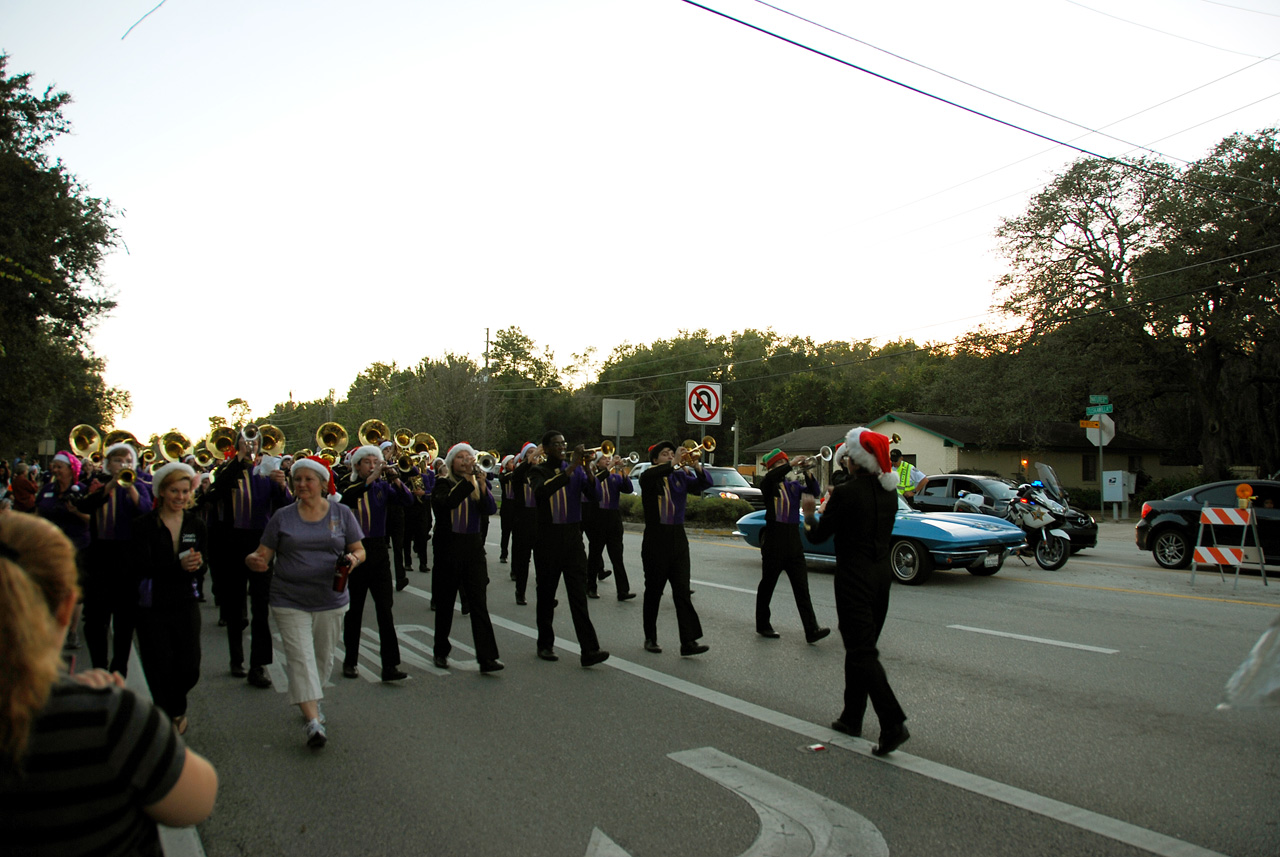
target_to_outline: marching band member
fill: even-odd
[[[275,508],[286,505],[292,500],[281,471],[276,470],[269,476],[254,473],[254,463],[259,441],[246,439],[242,434],[237,440],[235,457],[217,468],[208,497],[220,507],[223,526],[221,537],[222,549],[214,561],[221,579],[218,584],[221,615],[227,626],[231,674],[238,677],[245,676],[251,685],[262,689],[273,686],[264,668],[273,662],[273,641],[268,623],[271,574],[251,574],[244,558],[258,547],[264,530]],[[251,630],[250,667],[247,673],[244,667],[243,631],[246,626],[246,589],[251,607]]]
[[[415,464],[409,476],[409,489],[414,498],[413,504],[406,510],[405,517],[406,535],[404,549],[405,563],[408,568],[412,568],[412,556],[416,553],[419,572],[426,573],[430,571],[428,560],[428,546],[430,542],[433,519],[432,508],[432,495],[436,480],[434,469],[427,465],[420,467]]]
[[[598,490],[598,501],[592,510],[586,527],[589,546],[588,559],[588,597],[597,597],[597,581],[605,579],[609,574],[604,568],[603,554],[607,548],[615,579],[618,600],[623,602],[637,596],[630,589],[623,557],[623,536],[624,530],[620,508],[620,495],[634,492],[630,478],[616,469],[622,467],[622,457],[615,455],[597,470]]]
[[[500,527],[500,563],[507,563],[509,554],[509,547],[513,516],[517,511],[515,494],[512,482],[512,475],[515,459],[515,455],[507,455],[501,461],[499,469],[499,483],[502,496],[502,502],[499,507]],[[514,580],[514,571],[510,578]]]
[[[411,562],[406,562],[405,555],[410,548],[406,538],[406,514],[408,506],[393,504],[387,508],[385,524],[390,556],[395,573],[395,591],[401,591],[408,586],[407,567],[411,567]],[[387,440],[378,445],[380,456],[385,462],[384,473],[397,472],[397,449],[394,442]],[[412,495],[410,499],[412,505]]]
[[[76,552],[76,563],[79,575],[83,577],[83,552],[89,541],[88,522],[90,516],[79,509],[79,504],[84,496],[84,490],[78,482],[81,461],[72,453],[64,450],[57,452],[50,463],[51,478],[39,490],[36,502],[36,512],[59,528],[70,540]],[[82,599],[75,606],[66,640],[67,647],[74,649],[80,646],[78,629],[82,611]]]
[[[298,706],[306,723],[307,746],[316,750],[328,743],[324,714],[319,710],[324,688],[332,669],[335,651],[349,605],[348,572],[359,567],[367,560],[359,524],[350,508],[329,499],[337,492],[332,472],[323,459],[314,456],[297,459],[290,470],[296,501],[270,518],[257,549],[244,560],[248,568],[263,578],[274,559],[275,571],[270,576],[270,604],[285,652],[289,702]]]
[[[756,598],[756,628],[759,635],[772,639],[780,637],[771,624],[770,604],[779,576],[785,571],[789,579],[807,641],[812,644],[830,635],[830,629],[818,625],[810,594],[804,550],[799,531],[801,496],[806,495],[816,497],[820,490],[811,470],[804,469],[800,480],[787,479],[793,468],[786,453],[776,448],[763,458],[768,471],[760,485],[765,501],[765,524],[761,539],[762,575]]]
[[[662,441],[649,449],[651,466],[639,477],[645,521],[641,555],[645,582],[643,610],[644,649],[659,654],[662,650],[657,641],[657,618],[664,589],[669,580],[678,623],[682,657],[708,652],[709,646],[697,642],[703,632],[690,596],[690,559],[684,520],[687,495],[696,495],[712,485],[698,460],[690,468],[678,466],[677,447],[669,441]]]
[[[85,553],[84,634],[93,666],[126,675],[136,621],[139,576],[131,542],[135,520],[152,509],[153,499],[149,487],[136,478],[137,462],[136,451],[129,443],[117,443],[105,450],[103,480],[93,480],[80,509],[90,514],[90,543]],[[108,633],[114,622],[114,639],[108,659]],[[126,471],[133,473],[128,485],[120,479]]]
[[[583,498],[595,499],[597,484],[583,463],[585,450],[581,444],[575,447],[572,461],[565,461],[566,441],[560,432],[551,429],[543,436],[542,447],[547,459],[530,470],[528,479],[537,499],[536,565],[538,657],[550,661],[559,660],[554,651],[553,623],[556,592],[563,574],[570,611],[581,653],[580,662],[584,668],[601,663],[609,657],[609,653],[601,648],[588,612],[587,593],[587,565],[581,530],[581,505]]]
[[[445,457],[445,474],[436,481],[432,496],[433,509],[437,521],[434,539],[435,572],[432,583],[432,600],[436,607],[436,623],[433,652],[435,667],[447,668],[451,645],[448,638],[452,628],[454,599],[460,589],[466,592],[475,651],[481,672],[488,673],[503,670],[487,606],[486,588],[488,582],[481,522],[482,513],[496,511],[496,504],[487,481],[476,470],[474,449],[464,442],[452,446]]]
[[[526,593],[529,574],[530,559],[533,554],[537,528],[537,499],[528,479],[536,454],[541,451],[533,443],[526,443],[518,454],[513,468],[511,484],[516,503],[512,519],[512,572],[514,576],[516,603],[522,606],[527,604]]]
[[[400,669],[400,650],[392,613],[393,595],[387,529],[390,509],[407,507],[412,501],[412,496],[400,478],[394,462],[387,462],[378,447],[367,445],[358,448],[352,455],[352,473],[339,502],[353,510],[364,535],[362,542],[367,556],[359,569],[351,573],[349,582],[350,608],[345,617],[343,638],[345,651],[343,675],[349,678],[359,678],[358,664],[363,609],[366,596],[372,594],[379,633],[382,682],[403,680],[409,675]]]
[[[133,524],[133,540],[141,585],[134,590],[138,594],[137,623],[139,654],[153,700],[170,717],[178,734],[186,733],[187,696],[199,680],[201,655],[200,639],[201,619],[198,605],[200,573],[204,567],[208,532],[201,517],[191,509],[191,488],[198,478],[191,465],[172,461],[159,468],[152,480],[157,495],[155,508],[138,518]]]

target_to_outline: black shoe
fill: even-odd
[[[860,727],[856,728],[847,723],[841,719],[837,719],[831,722],[831,729],[853,737],[861,737],[862,733]]]
[[[403,591],[409,585],[409,581],[407,577],[397,580],[395,587],[396,591]]]
[[[238,663],[233,663],[230,667],[230,672],[233,677],[242,678],[246,677],[249,674],[242,664]]]
[[[405,672],[397,668],[389,670],[384,670],[381,676],[381,682],[393,682],[409,678],[409,675]]]
[[[465,616],[470,614],[470,605],[468,604],[461,607],[460,611],[461,615]]]
[[[269,688],[273,686],[270,677],[266,674],[264,666],[255,666],[250,669],[247,678],[248,683],[257,688]]]
[[[636,593],[632,592],[626,592],[624,593],[620,593],[617,597],[619,601],[626,601],[632,599],[636,597]]]
[[[596,590],[589,590],[587,594],[589,599],[599,599],[600,596]]]
[[[526,597],[522,594],[517,593],[516,597],[516,601],[517,605],[523,606],[527,605]]]
[[[689,656],[701,654],[706,652],[710,649],[708,645],[699,643],[681,644],[681,656]]]
[[[876,756],[884,756],[894,751],[909,739],[909,733],[904,724],[897,724],[896,726],[881,730],[880,743],[872,749],[872,754]]]
[[[554,608],[558,607],[559,603],[558,599],[553,599],[552,606]]]
[[[596,650],[582,654],[581,657],[581,665],[584,667],[589,667],[603,662],[609,658],[609,652],[601,649]]]
[[[505,564],[508,562],[508,558],[505,554],[500,556],[499,561],[500,563]]]
[[[604,580],[611,576],[613,570],[605,570],[599,573],[599,580]]]
[[[217,627],[226,627],[228,624],[226,619],[220,618],[217,623]]]
[[[342,668],[342,675],[347,678],[360,678],[359,668],[355,665],[348,665],[344,664]]]
[[[446,656],[436,655],[432,659],[435,667],[443,669],[448,669],[448,659]]]
[[[509,575],[509,579],[513,582],[517,581],[516,580],[516,576],[513,570]]]
[[[647,651],[653,653],[661,653],[662,649],[655,639],[645,639],[643,648]]]
[[[490,673],[503,670],[505,665],[496,659],[494,660],[483,660],[479,661],[480,673]]]
[[[539,648],[537,651],[538,658],[548,661],[557,661],[558,657],[552,648],[548,647],[544,648]]]
[[[830,635],[831,631],[830,627],[821,627],[811,634],[806,634],[806,640],[809,644],[813,644],[825,638]]]
[[[760,636],[771,639],[777,639],[781,636],[771,627],[770,628],[758,629],[757,632]]]

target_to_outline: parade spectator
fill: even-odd
[[[73,545],[49,522],[20,515],[0,516],[0,697],[7,702],[0,709],[0,822],[6,855],[161,854],[157,825],[190,826],[210,816],[217,791],[217,774],[207,760],[185,747],[162,711],[122,686],[123,680],[98,669],[72,678],[62,671],[59,655],[78,596]]]
[[[197,474],[185,463],[172,462],[162,467],[155,475],[156,507],[133,523],[133,542],[140,581],[136,616],[139,653],[154,702],[171,717],[178,734],[185,734],[187,726],[187,695],[198,681],[201,657],[200,639],[201,619],[198,606],[199,576],[205,564],[208,534],[203,520],[191,508],[192,486]]]
[[[269,603],[285,649],[289,702],[298,705],[306,722],[307,746],[321,748],[328,740],[319,702],[323,697],[323,685],[328,680],[349,603],[345,573],[340,579],[336,566],[340,563],[349,571],[365,561],[361,527],[350,509],[326,498],[336,490],[331,470],[321,458],[310,456],[295,460],[291,469],[294,503],[279,510],[266,525],[260,546],[243,560],[252,573],[267,574],[275,558],[275,570],[270,580]]]
[[[20,462],[15,467],[10,482],[10,486],[13,497],[13,505],[16,510],[29,513],[34,511],[36,494],[38,489],[37,485],[30,477],[30,466]]]
[[[84,496],[84,490],[78,482],[80,463],[79,458],[66,451],[60,451],[53,458],[50,464],[51,478],[38,491],[36,502],[36,512],[55,525],[68,537],[76,551],[75,561],[79,574],[83,574],[82,553],[89,543],[88,514],[80,511],[79,504]],[[79,602],[74,609],[66,642],[68,648],[74,649],[80,646],[79,630],[82,606]],[[83,586],[83,579],[77,582]]]

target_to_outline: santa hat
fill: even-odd
[[[311,470],[317,473],[322,483],[327,485],[327,491],[329,495],[336,495],[336,486],[331,468],[324,460],[316,456],[305,456],[297,459],[292,466],[292,470],[295,474],[302,470]]]
[[[765,467],[770,469],[779,464],[789,461],[788,455],[779,448],[775,448],[764,456],[763,462]]]
[[[372,456],[378,461],[383,461],[381,450],[377,446],[371,445],[364,445],[355,450],[350,459],[350,465],[353,471],[358,465],[360,461],[367,457]]]
[[[653,445],[648,448],[649,457],[650,463],[656,463],[659,454],[665,449],[675,450],[676,446],[673,442],[664,440]]]
[[[466,442],[459,442],[450,447],[444,458],[445,466],[451,470],[451,466],[454,459],[460,452],[470,452],[474,457],[477,451]]]
[[[500,463],[500,469],[505,470],[507,469],[509,464],[514,464],[516,456],[509,454],[504,456]]]
[[[517,457],[520,460],[527,460],[533,453],[537,449],[536,445],[531,442],[527,442],[521,449]]]
[[[847,445],[842,440],[836,447],[833,453],[832,462],[832,468],[839,468],[843,459],[847,454]]]
[[[394,447],[395,445],[393,441],[388,440],[380,443],[378,447],[380,453],[385,453],[386,449]]]
[[[72,481],[78,480],[81,467],[81,462],[79,458],[69,451],[61,450],[56,453],[52,458],[51,463],[60,461],[68,465],[72,473]]]
[[[162,490],[166,479],[177,472],[189,479],[194,478],[196,474],[193,468],[189,465],[182,462],[169,462],[164,465],[155,472],[152,476],[152,483],[157,492]]]
[[[849,431],[846,436],[847,454],[853,462],[857,464],[872,475],[877,477],[882,487],[888,491],[895,491],[898,484],[898,478],[891,470],[889,454],[889,438],[864,427],[858,427]]]
[[[127,453],[128,459],[125,466],[132,469],[136,469],[137,463],[137,455],[136,451],[132,445],[124,442],[111,445],[105,450],[103,458],[104,462],[119,453]]]

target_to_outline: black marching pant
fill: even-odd
[[[137,622],[139,654],[153,700],[171,719],[184,715],[187,709],[187,695],[197,684],[200,674],[201,652],[200,642],[201,622],[198,602],[193,601],[179,605],[139,608]]]
[[[395,504],[390,504],[386,510],[386,537],[389,542],[391,558],[394,564],[396,581],[407,580],[405,555],[407,546],[406,531],[406,515],[405,508]]]
[[[517,501],[512,500],[510,501],[504,500],[503,505],[499,507],[500,527],[501,534],[500,539],[500,560],[506,560],[509,555],[509,550],[510,540],[512,532],[514,515],[513,511],[507,511],[507,503],[513,504]]]
[[[583,546],[580,524],[548,524],[537,531],[535,570],[537,599],[536,605],[537,645],[539,649],[553,647],[555,637],[553,625],[556,594],[563,574],[569,608],[581,653],[585,654],[599,649],[599,642],[588,612],[586,555]]]
[[[887,567],[881,571],[853,571],[837,568],[835,579],[835,591],[839,628],[846,650],[844,708],[839,719],[856,729],[862,725],[869,697],[882,729],[900,725],[907,718],[890,686],[878,654],[877,643],[887,615],[892,574]]]
[[[407,509],[405,515],[405,536],[403,550],[405,566],[411,568],[413,555],[417,555],[419,572],[425,572],[429,570],[427,551],[430,540],[432,524],[432,513],[429,498],[428,502],[416,503]]]
[[[344,618],[343,642],[345,651],[344,666],[357,666],[359,656],[363,611],[367,595],[372,595],[379,634],[381,666],[384,674],[391,672],[401,663],[400,650],[392,613],[393,593],[390,561],[387,537],[365,537],[362,542],[366,552],[366,560],[354,568],[348,577],[349,609]]]
[[[615,577],[616,592],[621,595],[630,591],[629,581],[625,568],[623,553],[623,536],[624,530],[621,511],[617,509],[600,509],[593,512],[587,531],[589,547],[588,558],[588,588],[594,591],[604,569],[603,553],[607,550]]]
[[[273,643],[269,623],[269,594],[272,572],[251,572],[245,564],[245,558],[257,549],[261,541],[262,530],[228,528],[224,531],[226,544],[225,559],[219,581],[220,603],[220,617],[226,621],[231,665],[242,665],[244,661],[243,631],[246,626],[250,627],[251,643],[249,663],[251,667],[264,666],[273,662]],[[246,589],[252,616],[251,622],[247,620]]]
[[[526,593],[529,574],[530,560],[533,553],[537,533],[536,510],[522,507],[512,518],[512,544],[511,570],[515,577],[516,591],[517,597],[523,599]]]
[[[704,634],[690,596],[690,559],[687,539],[683,525],[654,524],[646,526],[643,537],[641,554],[645,585],[643,600],[643,628],[646,640],[657,640],[657,619],[665,585],[670,581],[681,645],[694,644]]]
[[[93,542],[83,553],[85,569],[83,593],[84,609],[83,613],[84,637],[93,666],[126,675],[135,627],[139,595],[139,578],[129,541],[102,540]],[[109,648],[108,635],[113,629],[114,637]]]
[[[810,594],[807,573],[807,566],[797,524],[767,524],[763,533],[762,560],[762,577],[757,591],[756,610],[756,629],[762,631],[771,628],[771,616],[770,603],[780,575],[785,571],[790,582],[805,633],[810,636],[817,632],[818,626]]]
[[[433,654],[439,657],[448,657],[452,647],[449,638],[452,627],[455,597],[461,592],[465,593],[476,656],[479,661],[496,660],[499,656],[496,639],[487,609],[487,566],[483,550],[483,536],[479,534],[451,534],[447,551],[441,552],[437,543],[436,566],[432,580],[432,601],[436,605],[435,630]]]

